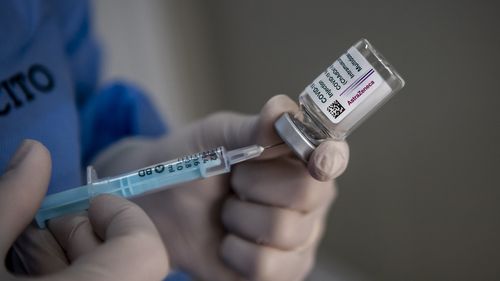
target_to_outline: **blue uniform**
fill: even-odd
[[[135,135],[150,136],[158,136],[165,133],[166,129],[158,115],[140,88],[127,83],[118,81],[102,86],[98,84],[100,57],[98,44],[93,36],[89,19],[89,9],[87,1],[48,0],[4,0],[0,5],[0,109],[0,170],[4,170],[8,161],[22,140],[28,138],[38,140],[48,148],[52,157],[52,174],[48,194],[82,185],[82,169],[101,151],[121,138]],[[174,280],[187,280],[182,278]]]

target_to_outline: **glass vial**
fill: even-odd
[[[295,114],[285,113],[276,121],[275,127],[279,135],[302,160],[307,161],[313,150],[323,141],[328,139],[343,140],[368,117],[404,86],[405,82],[388,61],[365,39],[361,39],[314,80],[299,96],[300,111]]]

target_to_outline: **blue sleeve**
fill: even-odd
[[[81,108],[80,112],[81,126],[82,156],[83,164],[88,165],[94,156],[95,156],[103,149],[115,142],[125,137],[138,136],[157,137],[166,133],[166,127],[163,123],[161,118],[145,94],[140,88],[129,83],[116,81],[100,89],[97,95],[88,100]]]
[[[80,118],[81,153],[82,163],[85,167],[101,151],[115,142],[125,137],[136,136],[146,136],[155,137],[166,133],[166,127],[163,123],[161,118],[143,90],[129,83],[118,81],[109,84],[103,87],[98,87],[98,80],[100,72],[100,55],[99,46],[92,31],[89,2],[85,0],[78,1],[52,0],[54,9],[60,22],[62,36],[64,40],[69,69],[73,77],[75,97]]]

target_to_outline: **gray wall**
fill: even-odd
[[[393,63],[406,80],[408,86],[349,137],[351,160],[348,170],[340,179],[340,195],[331,213],[327,233],[320,251],[319,269],[311,279],[330,280],[337,271],[359,272],[354,279],[379,280],[500,280],[500,186],[498,178],[500,165],[500,95],[498,78],[500,58],[500,18],[496,1],[284,1],[165,1],[170,10],[184,12],[195,6],[194,19],[202,15],[202,34],[177,32],[171,40],[189,47],[191,38],[203,37],[204,55],[212,57],[203,62],[205,73],[211,77],[211,99],[219,101],[192,114],[195,118],[206,112],[221,109],[256,112],[270,96],[284,92],[295,99],[300,91],[340,54],[359,38],[366,37]],[[200,73],[196,68],[182,70],[194,76]],[[197,55],[197,49],[188,49],[183,55]],[[209,95],[191,90],[191,95]]]
[[[218,72],[214,71],[215,59],[210,36],[212,29],[209,16],[200,1],[128,0],[95,0],[93,4],[96,29],[104,49],[104,66],[103,81],[119,78],[129,80],[148,90],[157,107],[168,121],[169,125],[175,129],[209,113],[220,105],[213,96],[220,94]]]
[[[358,129],[348,140],[351,146],[351,162],[346,174],[340,178],[340,195],[331,213],[329,226],[321,252],[321,264],[327,267],[331,256],[363,272],[372,280],[500,280],[500,123],[500,79],[496,78],[500,73],[500,17],[493,1],[240,1],[219,1],[210,7],[213,16],[224,95],[220,96],[227,108],[254,113],[269,96],[284,92],[293,98],[332,61],[359,38],[366,37],[392,62],[406,79],[407,85],[403,91]]]

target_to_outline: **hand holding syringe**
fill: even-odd
[[[43,202],[36,216],[36,221],[39,227],[43,228],[47,220],[67,214],[82,211],[88,209],[91,198],[104,193],[111,194],[127,198],[139,195],[143,193],[167,188],[177,184],[231,172],[231,165],[260,156],[265,149],[275,146],[267,146],[253,145],[228,151],[223,147],[198,153],[161,163],[138,170],[113,177],[104,178],[98,180],[95,172],[91,166],[87,170],[87,185],[82,186],[47,196]]]

